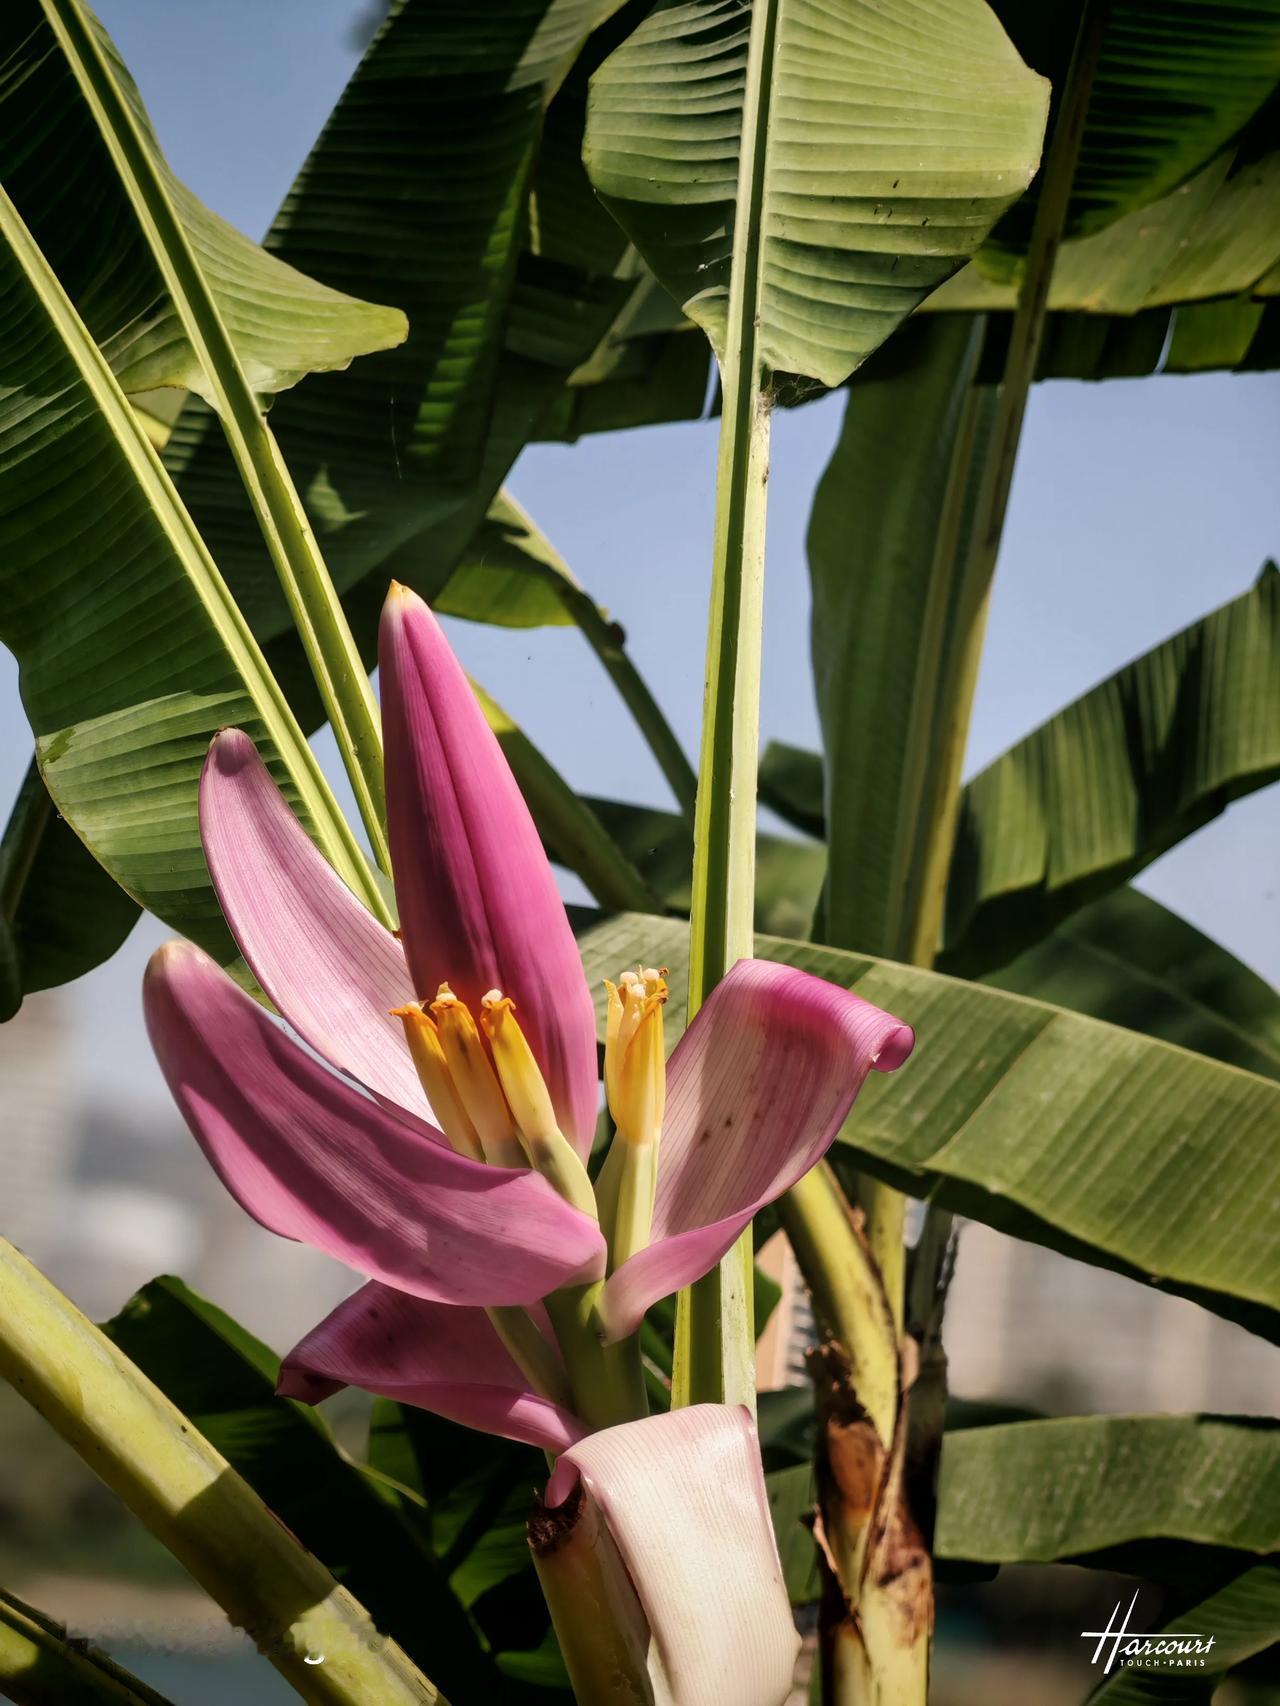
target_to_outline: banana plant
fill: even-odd
[[[946,1392],[940,1320],[957,1213],[1176,1291],[1273,1339],[1280,1314],[1260,1202],[1273,1188],[1278,1004],[1228,956],[1124,884],[1238,794],[1274,779],[1274,576],[1080,701],[962,790],[964,736],[1023,413],[1038,373],[1150,371],[1173,325],[1170,363],[1267,362],[1271,106],[1280,65],[1274,0],[1235,9],[1220,29],[1184,0],[1027,8],[1007,0],[752,0],[519,0],[484,18],[409,0],[393,5],[261,250],[221,225],[171,175],[119,56],[80,0],[22,0],[0,32],[0,232],[23,384],[0,401],[0,486],[9,498],[0,631],[17,654],[39,761],[0,853],[0,990],[6,1006],[105,957],[143,905],[184,933],[147,975],[147,1022],[179,1108],[223,1182],[258,1222],[340,1256],[367,1284],[280,1361],[174,1281],[156,1282],[99,1336],[15,1256],[2,1366],[310,1699],[601,1700],[776,1706],[790,1688],[797,1642],[788,1607],[821,1596],[821,1687],[829,1705],[921,1706],[928,1688],[933,1556],[975,1567],[1047,1557],[1105,1558],[1146,1537],[1215,1549],[1184,1607],[1231,1621],[1233,1665],[1275,1631],[1274,1546],[1229,1479],[1273,1476],[1272,1443],[1239,1426],[1026,1422],[954,1436],[935,1487]],[[713,361],[720,437],[702,750],[696,777],[610,621],[500,485],[524,442],[699,413]],[[581,800],[456,661],[415,591],[471,620],[579,626],[664,769],[677,812]],[[770,410],[848,383],[848,416],[809,533],[823,755],[772,754],[764,794],[825,848],[756,837],[758,699]],[[819,1444],[812,1469],[754,1413],[752,1219],[776,1198],[824,1333],[813,1357]],[[95,1698],[150,1698],[126,1673],[66,1648],[47,1619],[10,1600],[0,1607],[0,1687],[38,1670]],[[1148,1532],[1090,1471],[1100,1455],[1213,1475],[1209,1504],[1167,1499]],[[1028,1490],[1014,1514],[1075,1483],[1114,1519],[1000,1528],[991,1483],[1012,1465]],[[345,1460],[309,1407],[349,1384],[379,1394],[367,1466]],[[328,720],[348,769],[373,862],[337,810],[304,736]],[[574,945],[545,854],[578,872],[611,918],[583,914]],[[487,1605],[539,1602],[544,1636],[522,1648]],[[910,1264],[902,1241],[906,1195],[929,1200]],[[351,157],[378,158],[374,194],[352,192]],[[592,1156],[600,1050],[610,1131]],[[175,422],[145,394],[160,385],[188,393]],[[526,1547],[518,1486],[542,1488]],[[297,1480],[304,1462],[330,1495],[322,1512]],[[382,716],[366,676],[381,655]]]

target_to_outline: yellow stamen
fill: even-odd
[[[616,1267],[647,1246],[650,1238],[657,1179],[659,1139],[665,1110],[666,1076],[662,1010],[668,995],[665,971],[640,968],[623,974],[616,985],[606,984],[609,998],[605,1058],[606,1096],[618,1134],[596,1182],[612,1265]]]
[[[530,1164],[543,1174],[567,1200],[595,1218],[596,1202],[590,1179],[579,1156],[561,1132],[549,1092],[532,1051],[515,1015],[515,1003],[496,989],[483,996],[480,1022],[490,1043],[495,1067]]]
[[[435,1020],[418,1005],[409,1005],[392,1010],[392,1015],[401,1019],[411,1056],[436,1120],[455,1151],[476,1160],[484,1160],[484,1153],[478,1134],[454,1086]]]
[[[510,1111],[469,1008],[455,996],[447,984],[442,984],[431,1007],[444,1057],[455,1091],[477,1134],[486,1160],[495,1165],[514,1167],[526,1165]]]
[[[493,990],[483,997],[481,1005],[481,1025],[489,1041],[498,1077],[519,1133],[527,1143],[536,1142],[559,1130],[550,1096],[529,1044],[515,1016],[515,1003],[499,991]]]
[[[618,1043],[624,1009],[622,995],[617,985],[606,979],[604,983],[607,993],[607,1008],[604,1075],[607,1101],[611,1107],[614,1099],[614,1075],[616,1070]]]
[[[660,1135],[665,1108],[666,1079],[663,1016],[668,990],[664,972],[650,968],[622,974],[616,986],[610,984],[605,1063],[606,1092],[611,1113],[620,1136],[630,1143],[655,1142]]]

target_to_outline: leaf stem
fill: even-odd
[[[79,1638],[71,1638],[63,1626],[37,1612],[13,1596],[0,1589],[0,1695],[33,1706],[54,1706],[58,1702],[76,1702],[80,1706],[171,1706],[169,1700],[132,1675],[103,1652]]]
[[[258,401],[253,392],[151,152],[87,22],[79,0],[42,0],[43,8],[95,118],[209,386],[232,453],[287,600],[341,752],[377,864],[390,874],[379,716],[371,685],[298,495]]]
[[[548,568],[545,575],[618,690],[660,768],[687,822],[694,821],[698,779],[679,741],[648,686],[627,653],[623,628],[608,618],[585,590],[574,586]]]
[[[703,729],[695,823],[688,1016],[691,1021],[710,990],[738,959],[752,955],[760,680],[770,409],[759,335],[763,256],[762,213],[778,0],[757,0],[751,12],[725,351],[720,370],[723,390]],[[755,1405],[752,1252],[750,1228],[713,1271],[680,1295],[677,1310],[672,1404],[711,1401]]]
[[[21,275],[75,368],[79,382],[112,431],[125,466],[154,511],[224,647],[272,730],[274,741],[294,783],[317,844],[352,889],[374,913],[390,923],[389,912],[350,825],[339,810],[313,752],[302,733],[284,695],[152,445],[99,350],[10,199],[0,185],[0,240],[7,244]],[[55,785],[48,786],[55,807],[61,805]]]
[[[324,1706],[359,1706],[374,1699],[384,1706],[444,1706],[443,1698],[394,1643],[381,1635],[367,1613],[295,1539],[204,1437],[136,1367],[12,1246],[0,1238],[0,1374],[66,1440],[217,1602],[305,1700]]]
[[[933,726],[937,755],[931,765],[901,932],[900,955],[910,963],[931,968],[939,948],[959,806],[964,757],[982,653],[991,592],[1021,434],[1044,331],[1053,270],[1065,226],[1090,96],[1101,52],[1110,0],[1087,0],[1079,21],[1071,61],[1047,154],[991,429],[974,431],[977,417],[971,410],[957,447],[944,519],[947,535],[939,544],[966,554],[945,579],[957,587],[950,656],[944,662]],[[898,1192],[878,1181],[867,1180],[862,1198],[870,1247],[893,1270],[890,1297],[900,1331],[904,1312],[904,1262],[900,1246],[905,1203]],[[982,458],[972,529],[956,528],[977,458]],[[946,1214],[939,1231],[944,1239],[952,1221]]]
[[[939,943],[957,818],[963,764],[993,582],[1024,419],[1043,337],[1054,265],[1064,232],[1089,102],[1101,52],[1110,0],[1086,0],[1079,22],[1071,60],[1048,149],[995,409],[995,418],[977,497],[972,533],[960,546],[968,552],[959,574],[953,642],[938,712],[939,755],[933,789],[934,815],[923,827],[923,844],[916,852],[921,871],[913,964],[932,965]],[[980,434],[971,442],[971,450],[985,442]]]

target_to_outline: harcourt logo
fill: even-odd
[[[1098,1641],[1090,1661],[1094,1665],[1101,1663],[1105,1652],[1104,1674],[1110,1673],[1115,1666],[1156,1670],[1206,1668],[1206,1657],[1215,1646],[1214,1636],[1181,1630],[1155,1635],[1130,1634],[1129,1622],[1137,1603],[1138,1594],[1136,1590],[1129,1606],[1120,1620],[1122,1602],[1117,1602],[1104,1631],[1081,1631],[1082,1638]]]

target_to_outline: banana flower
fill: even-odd
[[[388,821],[400,931],[388,931],[355,899],[314,846],[244,732],[226,729],[213,740],[201,780],[201,842],[219,903],[252,976],[299,1041],[198,948],[170,943],[152,959],[143,993],[151,1040],[182,1114],[229,1191],[266,1228],[329,1252],[367,1280],[285,1358],[281,1391],[313,1401],[350,1383],[564,1455],[597,1481],[622,1459],[591,1444],[642,1425],[654,1475],[663,1475],[658,1424],[627,1394],[602,1410],[592,1386],[610,1346],[623,1353],[650,1305],[710,1271],[757,1212],[811,1168],[832,1142],[870,1069],[893,1070],[912,1049],[911,1029],[853,994],[787,966],[744,960],[717,986],[666,1062],[663,1031],[664,975],[642,967],[609,984],[604,1083],[617,1134],[593,1185],[586,1168],[598,1117],[596,1014],[572,931],[531,816],[466,678],[429,608],[411,592],[393,586],[382,617],[380,656]],[[699,1447],[741,1458],[742,1418],[722,1406],[697,1421]],[[738,1511],[750,1510],[765,1582],[777,1569],[766,1517],[753,1490]],[[548,1493],[553,1506],[568,1486],[566,1468]],[[682,1689],[672,1699],[719,1698]]]

